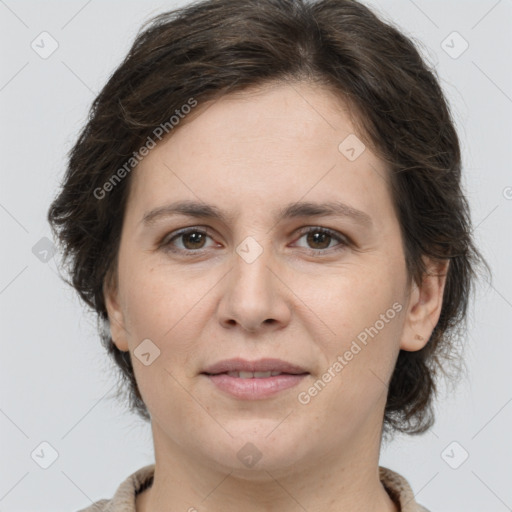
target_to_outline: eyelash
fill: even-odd
[[[168,233],[159,244],[159,248],[163,248],[164,250],[185,255],[186,256],[194,256],[201,255],[209,249],[200,249],[194,250],[180,249],[172,246],[172,242],[184,235],[195,233],[211,237],[206,230],[196,227],[192,227],[179,230],[169,234],[173,235],[170,239]],[[336,252],[345,249],[350,243],[348,238],[330,229],[321,227],[315,227],[313,226],[300,231],[298,240],[311,232],[324,234],[328,235],[337,241],[339,245],[326,249],[304,249],[308,254],[316,256],[323,255],[328,252]]]

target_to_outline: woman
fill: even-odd
[[[125,378],[133,410],[151,422],[156,464],[142,468],[122,482],[112,500],[100,500],[83,511],[251,511],[295,510],[408,512],[428,510],[417,503],[406,478],[378,463],[382,438],[396,432],[422,434],[433,424],[432,406],[436,373],[454,348],[455,330],[464,319],[477,263],[483,261],[473,244],[467,202],[461,190],[460,146],[442,89],[410,40],[358,2],[341,0],[209,0],[157,16],[138,36],[129,53],[94,102],[89,120],[72,151],[62,189],[49,210],[49,219],[71,264],[72,285],[105,324],[101,338]]]

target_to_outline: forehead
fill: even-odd
[[[298,144],[306,148],[313,146],[332,147],[344,133],[355,133],[355,128],[349,107],[340,97],[324,86],[306,83],[293,83],[279,82],[232,93],[199,106],[181,121],[179,128],[172,137],[175,141],[175,149],[194,150],[194,154],[213,150],[212,145],[217,147],[219,155],[229,149],[232,154],[238,147],[241,153],[255,154],[260,142],[273,149],[276,156],[278,147],[285,149],[291,146],[296,152]],[[193,140],[194,136],[202,138],[202,146],[196,145]]]
[[[229,201],[230,210],[236,211],[237,207],[266,208],[273,202],[276,206],[291,199],[299,200],[307,195],[308,200],[340,200],[362,209],[380,198],[386,201],[387,185],[387,174],[384,164],[364,144],[361,136],[356,135],[351,113],[341,99],[326,88],[309,84],[289,84],[284,83],[232,94],[196,107],[169,138],[163,140],[139,164],[133,173],[130,200],[140,211],[168,201],[182,198],[200,200],[212,203]],[[356,155],[345,154],[348,144],[355,147]]]

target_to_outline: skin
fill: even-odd
[[[245,511],[398,511],[380,481],[378,471],[381,434],[387,387],[400,349],[414,351],[423,348],[440,316],[445,277],[428,276],[419,287],[407,277],[400,228],[389,191],[386,165],[368,148],[352,162],[337,149],[341,141],[356,131],[341,100],[327,89],[307,83],[278,84],[224,96],[218,101],[198,106],[168,138],[155,147],[133,172],[118,257],[117,282],[104,288],[113,339],[119,350],[131,351],[137,383],[151,416],[156,468],[153,486],[137,497],[137,511],[239,511],[242,504]],[[200,373],[209,365],[234,356],[250,360],[273,356],[306,368],[309,373],[298,386],[263,400],[238,400],[222,392]],[[339,200],[370,215],[372,223],[370,227],[345,217],[307,217],[274,221],[273,211],[298,200],[320,202]],[[298,394],[309,389],[365,329],[371,326],[397,302],[402,308],[307,405],[298,402]],[[161,218],[149,227],[140,221],[148,210],[183,199],[208,202],[234,214],[227,222],[181,216]],[[149,339],[160,349],[160,356],[147,366],[132,354],[143,339]],[[346,246],[333,237],[320,242],[299,231],[308,227],[326,227],[351,240]],[[249,264],[235,250],[249,235],[257,241],[263,252]],[[262,458],[252,467],[245,466],[236,455],[248,441],[256,446]],[[196,226],[208,230],[207,238],[178,237],[169,242],[177,229]],[[162,240],[184,253],[171,252],[160,245]]]

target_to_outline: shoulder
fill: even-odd
[[[137,493],[142,489],[150,485],[154,474],[155,464],[151,464],[143,467],[128,476],[118,487],[114,495],[111,499],[101,499],[84,508],[76,512],[136,512],[135,506]]]
[[[87,507],[83,509],[78,510],[77,512],[99,512],[108,511],[107,507],[111,500],[106,499],[102,499],[98,501]]]
[[[400,474],[384,467],[379,467],[380,479],[386,490],[390,496],[397,504],[400,508],[400,512],[430,512],[429,510],[417,502],[413,491],[407,480]]]

